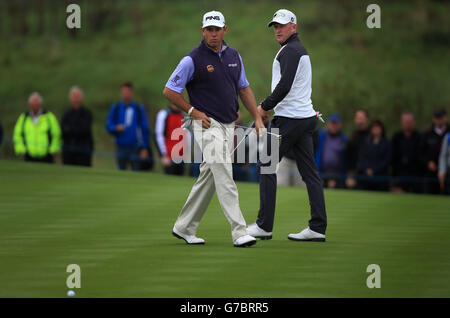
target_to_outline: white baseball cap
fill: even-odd
[[[216,26],[222,28],[225,26],[225,19],[222,13],[218,11],[211,11],[206,13],[205,13],[203,17],[203,23],[202,28],[204,28],[210,26]]]
[[[288,10],[284,9],[279,9],[274,15],[272,21],[268,23],[268,27],[271,27],[273,23],[277,23],[282,24],[292,23],[297,24],[297,19],[294,13]]]

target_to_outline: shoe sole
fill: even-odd
[[[188,245],[202,245],[206,244],[204,242],[194,243],[190,243],[185,240],[187,239],[185,239],[174,232],[172,232],[173,236],[177,237],[176,238],[184,240]]]
[[[327,240],[324,238],[320,238],[304,239],[297,239],[289,237],[288,238],[289,240],[296,241],[313,242],[324,242]]]
[[[254,236],[255,238],[259,238],[261,240],[271,240],[272,238],[272,236]]]
[[[240,248],[245,247],[249,247],[255,244],[256,242],[256,240],[252,241],[254,240],[247,242],[243,244],[239,245],[234,244],[234,247],[238,247]]]

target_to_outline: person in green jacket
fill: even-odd
[[[47,162],[50,163],[54,162],[53,155],[61,151],[61,132],[59,124],[54,114],[42,108],[43,101],[41,95],[35,92],[31,94],[28,100],[30,110],[21,114],[18,119],[14,129],[13,137],[15,153],[19,156],[24,156],[25,161]]]

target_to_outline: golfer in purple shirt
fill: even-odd
[[[193,79],[194,71],[194,63],[192,57],[188,55],[182,58],[169,80],[166,84],[166,87],[176,92],[181,94],[185,87],[187,83]],[[247,87],[250,85],[246,77],[245,71],[241,56],[238,54],[241,66],[241,70],[238,83],[238,89],[242,89]],[[228,47],[223,43],[221,51],[217,53],[221,58],[221,53]]]
[[[239,205],[237,188],[232,175],[231,153],[234,140],[234,122],[238,117],[239,104],[238,95],[255,120],[255,126],[258,133],[265,127],[257,110],[254,95],[246,78],[242,60],[238,52],[224,42],[223,38],[227,31],[224,15],[217,11],[211,11],[204,15],[201,30],[203,37],[200,45],[195,48],[183,58],[169,79],[163,92],[164,96],[181,110],[189,114],[194,120],[194,137],[197,143],[201,146],[203,154],[203,161],[200,166],[200,174],[189,195],[172,230],[173,235],[178,238],[183,239],[189,244],[205,244],[204,240],[196,236],[198,225],[216,191],[222,209],[231,226],[232,238],[234,246],[241,247],[251,246],[256,242],[255,238],[247,234],[246,224]],[[188,91],[189,102],[181,95],[185,87]],[[207,151],[212,148],[216,151]]]

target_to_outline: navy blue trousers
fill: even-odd
[[[267,153],[271,155],[271,151],[279,151],[279,160],[288,153],[296,161],[298,169],[307,188],[309,199],[311,218],[309,222],[310,229],[321,234],[325,234],[327,224],[327,220],[322,183],[314,158],[314,154],[313,135],[316,129],[317,123],[317,116],[303,119],[294,119],[283,117],[274,117],[268,130],[273,132],[273,128],[278,128],[281,136],[281,140],[279,144],[279,149],[272,149],[270,141],[265,143]],[[273,229],[276,201],[277,179],[275,171],[273,173],[260,173],[260,208],[256,222],[259,227],[271,233]],[[258,165],[261,172],[261,168],[265,166],[269,166],[271,162],[263,163],[259,161]],[[277,138],[268,134],[266,138]]]

